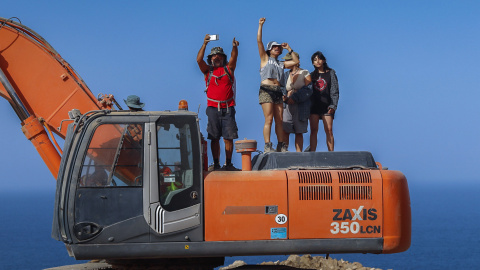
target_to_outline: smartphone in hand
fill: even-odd
[[[220,40],[219,39],[219,35],[217,34],[208,35],[210,36],[210,41]]]

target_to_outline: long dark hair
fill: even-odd
[[[329,71],[332,70],[327,63],[327,62],[326,58],[322,52],[318,51],[311,56],[312,65],[313,63],[315,58],[317,57],[322,60],[324,61],[323,66],[325,71]],[[320,76],[318,71],[316,67],[312,73],[312,80],[316,81],[319,77]]]

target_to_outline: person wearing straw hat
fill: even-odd
[[[206,47],[210,40],[210,35],[207,34],[197,55],[197,62],[199,67],[205,78],[206,83],[207,105],[206,113],[208,118],[207,130],[208,138],[211,142],[211,152],[215,163],[209,167],[209,171],[223,169],[229,171],[239,170],[234,167],[231,161],[233,150],[233,140],[238,138],[238,130],[235,118],[235,85],[234,76],[237,60],[239,42],[233,38],[230,60],[227,63],[227,57],[222,48],[218,47],[212,48],[210,53],[207,58],[208,65],[204,60],[204,56]],[[225,164],[222,169],[219,164],[220,153],[220,137],[224,137],[226,160]]]
[[[144,103],[140,102],[140,97],[139,97],[135,95],[129,95],[126,100],[124,100],[125,103],[128,107],[131,112],[136,112],[143,111],[143,109],[142,109],[145,105]],[[133,139],[133,140],[137,142],[141,142],[143,138],[143,126],[138,124],[129,124],[131,125],[127,125],[127,131],[128,129],[130,135]]]
[[[309,71],[301,68],[299,63],[285,72],[286,87],[287,95],[283,97],[284,102],[285,102],[283,114],[283,129],[285,133],[287,147],[289,142],[289,134],[294,133],[295,135],[295,147],[297,152],[302,152],[303,148],[303,133],[307,133],[308,121],[310,114],[310,98],[312,94],[311,81],[311,77]],[[288,53],[282,58],[286,61],[292,60],[292,54],[296,54],[297,58],[300,59],[298,53],[292,52],[293,53]]]

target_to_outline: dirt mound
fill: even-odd
[[[268,269],[270,265],[272,269],[278,270],[297,269],[341,270],[382,270],[378,268],[365,267],[361,264],[357,262],[350,263],[350,262],[342,260],[338,260],[330,258],[326,258],[322,256],[317,256],[305,255],[301,256],[295,255],[291,255],[288,259],[284,261],[268,262],[264,262],[258,265],[262,267],[251,265],[246,265],[246,263],[242,261],[236,261],[230,265],[225,267],[221,267],[220,270],[234,269],[251,270],[259,268],[264,269]]]

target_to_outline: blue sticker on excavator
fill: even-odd
[[[271,239],[287,239],[287,228],[271,228]]]

